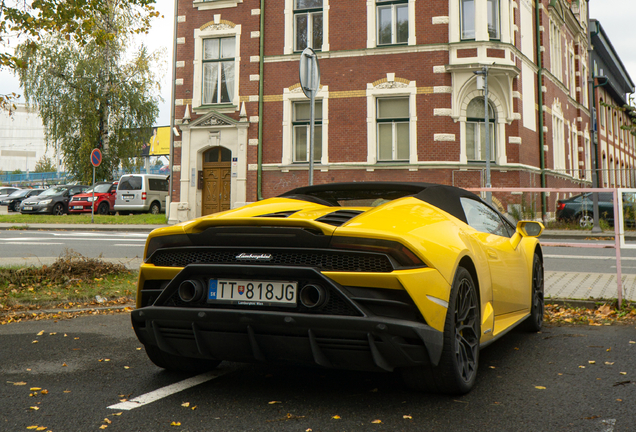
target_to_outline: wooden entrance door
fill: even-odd
[[[202,216],[231,209],[230,208],[231,196],[230,192],[231,188],[231,155],[229,150],[221,147],[216,147],[211,149],[204,154],[203,172],[202,211]]]

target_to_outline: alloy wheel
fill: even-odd
[[[479,328],[477,298],[474,285],[467,279],[463,279],[460,283],[455,304],[455,354],[458,370],[463,380],[467,382],[471,380],[476,371],[479,346]]]

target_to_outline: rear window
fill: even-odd
[[[169,185],[167,180],[163,179],[156,179],[150,178],[149,181],[149,188],[150,190],[161,191],[168,191],[169,189]]]
[[[122,177],[118,186],[118,190],[142,190],[142,182],[143,178],[140,176],[136,176],[130,175],[132,176],[126,176]]]

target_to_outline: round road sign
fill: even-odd
[[[91,162],[94,167],[98,167],[101,163],[102,159],[102,155],[100,150],[96,148],[94,149],[93,149],[90,156],[90,160]]]

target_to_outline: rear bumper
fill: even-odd
[[[312,268],[275,266],[190,264],[174,276],[160,275],[171,279],[165,288],[158,290],[152,284],[146,290],[147,279],[140,274],[141,290],[138,294],[138,305],[146,305],[132,312],[132,324],[138,338],[144,345],[153,345],[166,352],[181,356],[245,362],[295,363],[354,370],[391,371],[396,368],[439,363],[443,344],[443,332],[435,329],[419,318],[404,312],[387,314],[386,308],[375,309],[359,305],[365,302],[359,297],[351,298],[351,288],[346,288]],[[238,305],[218,306],[206,305],[204,300],[196,304],[185,304],[178,299],[177,290],[182,281],[203,276],[230,278],[238,274],[243,278],[280,280],[282,274],[289,280],[322,285],[329,293],[329,302],[317,310],[307,311],[300,306],[294,309],[261,307],[249,309]],[[398,301],[387,301],[387,306],[396,305]],[[156,272],[165,271],[166,267],[152,269]]]
[[[444,334],[424,324],[376,317],[310,316],[292,313],[236,310],[184,309],[150,306],[132,311],[132,322],[136,335],[143,344],[156,346],[164,351],[181,356],[245,362],[268,362],[306,364],[334,368],[376,371],[380,370],[391,371],[395,368],[439,363]]]

